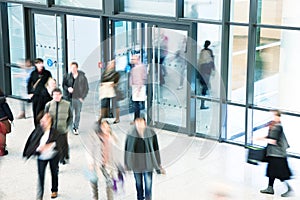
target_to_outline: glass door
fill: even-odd
[[[57,14],[51,15],[47,15],[34,13],[34,26],[35,42],[34,40],[35,46],[35,58],[41,58],[44,60],[44,64],[45,68],[51,72],[52,77],[56,79],[58,86],[62,85],[63,74],[65,66],[63,61],[65,49],[63,45],[63,17]]]
[[[187,89],[189,86],[187,79],[187,36],[188,32],[185,30],[177,30],[169,28],[163,28],[155,25],[151,25],[148,32],[151,34],[150,40],[148,40],[151,44],[152,48],[150,48],[151,59],[149,63],[151,69],[152,81],[151,79],[152,89],[151,94],[152,102],[151,108],[152,108],[151,116],[154,124],[167,124],[179,127],[186,127],[187,109]]]

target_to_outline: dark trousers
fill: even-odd
[[[134,177],[136,182],[137,200],[151,200],[152,198],[152,176],[153,172],[144,172],[142,173],[134,173]],[[144,183],[145,185],[145,197],[144,194]]]
[[[69,156],[69,152],[68,137],[68,133],[64,133],[66,134],[61,134],[60,136],[62,147],[61,158],[60,156],[61,160],[59,161],[65,161],[63,160],[71,158]]]
[[[37,118],[40,117],[42,116],[39,116],[40,113],[44,111],[46,102],[45,101],[44,97],[40,96],[38,96],[34,95],[32,101],[32,108],[33,110],[34,124],[36,128],[39,123],[39,120],[41,120]]]
[[[58,177],[59,165],[58,167],[59,159],[59,155],[56,155],[55,157],[49,160],[37,160],[38,168],[38,177],[39,177],[37,197],[40,198],[44,197],[43,196],[44,190],[45,170],[48,163],[49,162],[50,164],[51,176],[52,182],[52,186],[51,191],[53,192],[57,192],[58,190]]]
[[[138,101],[133,101],[134,111],[134,121],[135,119],[140,117],[140,103],[142,102]]]
[[[72,113],[74,110],[75,116],[75,117],[73,121],[73,127],[74,129],[78,129],[79,128],[80,118],[81,111],[82,107],[82,102],[78,99],[72,99]]]

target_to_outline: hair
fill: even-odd
[[[44,62],[43,59],[39,58],[37,58],[34,60],[34,64],[43,63]]]
[[[204,48],[208,48],[208,46],[212,43],[208,40],[206,40],[204,44]]]
[[[58,93],[62,94],[62,92],[60,88],[55,88],[52,92],[52,96],[54,92],[60,92]]]
[[[277,109],[271,109],[273,110],[269,110],[274,113],[275,116],[281,117],[281,111]]]
[[[56,84],[56,79],[52,78],[54,77],[49,77],[45,85],[46,87],[49,86],[50,81],[53,80]]]
[[[74,61],[73,62],[72,60],[71,65],[75,65],[78,69],[78,63]]]

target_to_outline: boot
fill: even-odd
[[[120,108],[116,108],[116,118],[114,122],[113,123],[115,124],[120,122],[120,118],[119,120],[120,116]]]
[[[90,182],[92,183],[90,183],[92,188],[93,200],[98,200],[98,184],[96,183]]]
[[[261,193],[268,194],[274,194],[274,191],[272,186],[268,186],[265,190],[260,190]]]
[[[292,196],[292,194],[293,190],[289,184],[285,182],[286,185],[288,190],[284,193],[280,195],[282,196],[280,197],[288,197]]]
[[[200,109],[208,109],[210,107],[206,107],[205,104],[205,100],[201,100],[201,104]]]

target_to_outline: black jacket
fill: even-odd
[[[64,97],[66,100],[70,100],[73,98],[77,99],[81,98],[83,99],[87,96],[89,89],[88,82],[84,72],[78,70],[78,77],[75,79],[73,79],[73,77],[72,73],[67,74],[64,76],[63,83],[63,93]],[[68,90],[69,87],[71,87],[74,89],[73,94],[69,93]]]
[[[4,96],[0,96],[0,119],[3,120],[10,119],[8,120],[13,121],[14,119],[13,115],[9,106],[6,102],[6,98]]]
[[[39,74],[37,69],[35,69],[35,70],[31,72],[28,82],[27,86],[27,90],[28,94],[33,94],[37,96],[41,96],[40,95],[45,87],[45,85],[50,77],[52,77],[51,72],[45,69],[44,68],[41,74]],[[36,87],[34,89],[35,82],[36,84],[39,79],[40,78],[41,78]]]
[[[27,158],[28,159],[33,155],[38,155],[36,151],[40,143],[40,141],[44,133],[44,132],[41,126],[37,126],[28,138],[23,151],[23,157]],[[51,128],[50,131],[49,137],[46,143],[47,144],[52,142],[56,142],[56,144],[55,151],[56,149],[59,153],[60,158],[62,154],[62,141],[61,136],[55,129]]]

